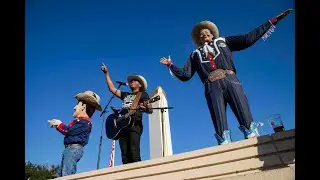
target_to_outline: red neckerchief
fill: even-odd
[[[208,58],[210,62],[211,66],[213,70],[216,70],[217,68],[215,61],[215,60],[211,54],[209,52],[208,54]]]
[[[216,65],[214,57],[211,55],[212,54],[208,52],[208,54],[207,58],[209,59],[212,69],[215,70],[217,69],[217,65]],[[211,42],[207,45],[210,45],[211,46],[213,42]]]

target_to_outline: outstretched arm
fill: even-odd
[[[164,57],[160,59],[160,62],[163,64],[168,66],[173,74],[180,80],[183,81],[187,81],[191,79],[195,73],[197,69],[197,67],[195,61],[193,61],[193,58],[191,54],[189,58],[182,69],[173,64],[169,55],[168,59]]]
[[[225,38],[226,42],[228,46],[231,51],[239,51],[247,48],[251,46],[255,43],[266,33],[273,30],[275,25],[282,19],[289,14],[292,10],[293,9],[289,9],[287,10],[274,18],[273,18],[256,28],[250,32],[244,35],[236,36],[230,36]]]
[[[104,73],[106,78],[106,82],[108,86],[110,92],[112,93],[119,98],[121,98],[121,92],[118,88],[118,91],[117,88],[116,89],[112,81],[108,71],[105,65],[103,64],[101,67],[101,69]]]
[[[66,125],[62,123],[57,126],[56,128],[61,134],[66,135],[66,134],[74,136],[72,135],[75,135],[80,134],[87,131],[91,131],[91,127],[92,127],[91,123],[90,123],[86,120],[79,120],[79,122],[75,121],[74,121],[72,126],[66,126]]]

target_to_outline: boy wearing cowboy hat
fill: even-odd
[[[228,103],[236,116],[240,125],[240,129],[246,139],[256,137],[255,130],[257,124],[253,122],[247,99],[240,82],[236,75],[236,69],[233,62],[232,52],[243,50],[251,46],[261,38],[266,39],[271,33],[278,22],[290,13],[293,9],[289,9],[261,25],[250,32],[244,35],[237,36],[219,37],[219,32],[217,26],[213,23],[209,21],[203,21],[193,27],[192,38],[197,48],[197,49],[192,52],[188,60],[182,69],[177,67],[171,60],[170,58],[161,58],[160,62],[169,67],[170,73],[182,81],[188,81],[197,72],[205,88],[205,95],[215,130],[215,137],[217,138],[218,144],[226,144],[231,142],[230,134],[227,123],[226,114],[226,103]]]
[[[101,69],[104,73],[106,77],[106,81],[108,86],[109,91],[119,98],[123,101],[122,108],[130,108],[138,92],[142,92],[139,103],[138,107],[140,110],[135,112],[131,117],[133,121],[133,126],[128,128],[121,136],[119,139],[119,143],[121,151],[122,157],[122,163],[125,164],[141,161],[140,150],[140,141],[143,130],[142,116],[142,112],[148,113],[148,114],[152,113],[151,105],[148,103],[143,103],[150,99],[148,93],[146,92],[147,86],[147,81],[143,76],[137,75],[127,76],[127,80],[132,92],[123,92],[116,89],[110,77],[107,67],[103,64],[101,67]]]
[[[73,115],[74,119],[67,126],[59,120],[55,119],[48,121],[51,127],[55,127],[58,131],[64,135],[64,141],[65,149],[62,155],[62,159],[61,164],[57,173],[58,178],[59,177],[75,174],[77,169],[77,162],[82,158],[83,154],[83,150],[84,146],[88,144],[89,136],[91,132],[92,124],[91,118],[95,111],[96,110],[101,111],[102,109],[100,105],[100,97],[95,93],[91,91],[85,91],[84,93],[80,93],[75,96],[78,102],[74,108],[74,112]]]

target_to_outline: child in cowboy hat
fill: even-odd
[[[67,126],[59,120],[55,119],[48,121],[51,127],[55,127],[58,131],[64,135],[64,141],[65,149],[62,155],[62,159],[61,163],[60,168],[57,173],[58,178],[59,177],[75,174],[77,169],[77,162],[82,158],[83,154],[83,150],[84,146],[88,144],[89,136],[91,132],[92,124],[91,118],[95,111],[95,110],[102,111],[100,104],[100,97],[95,93],[91,91],[87,91],[77,94],[75,97],[78,101],[77,105],[74,107],[74,111],[73,116],[75,119],[71,121]]]
[[[142,92],[140,99],[138,108],[141,110],[135,112],[131,117],[133,121],[133,126],[129,128],[123,133],[119,139],[119,143],[121,151],[122,157],[122,163],[125,164],[141,161],[140,150],[140,140],[143,130],[142,116],[142,112],[148,113],[152,113],[152,109],[148,109],[152,106],[148,103],[142,103],[150,99],[148,93],[146,93],[147,85],[147,81],[143,76],[137,75],[127,76],[127,80],[132,92],[123,92],[116,89],[111,79],[108,71],[104,63],[101,67],[101,69],[104,73],[106,77],[106,81],[110,92],[114,94],[123,101],[122,108],[130,108],[138,92]]]
[[[244,35],[237,36],[219,37],[219,32],[217,26],[213,23],[209,21],[203,21],[193,27],[192,34],[192,38],[197,48],[197,49],[192,52],[188,60],[183,68],[179,68],[172,62],[170,58],[161,58],[160,62],[169,67],[170,73],[182,81],[188,81],[197,72],[205,88],[205,95],[215,129],[215,137],[217,138],[218,144],[226,144],[231,142],[230,132],[228,128],[226,116],[226,103],[228,103],[235,114],[240,125],[240,129],[243,133],[246,139],[256,137],[255,131],[256,125],[253,120],[246,97],[241,84],[236,74],[236,69],[233,62],[232,52],[243,50],[251,46],[261,38],[261,37],[265,39],[270,35],[278,22],[290,13],[293,9],[289,9],[261,25],[250,32]]]

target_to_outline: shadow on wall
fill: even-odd
[[[286,167],[290,167],[295,171],[294,167],[291,165],[295,164],[295,130],[287,130],[289,131],[274,133],[274,134],[262,136],[258,138],[258,146],[257,144],[258,155],[260,160],[263,164],[261,170],[266,170],[277,169]]]

